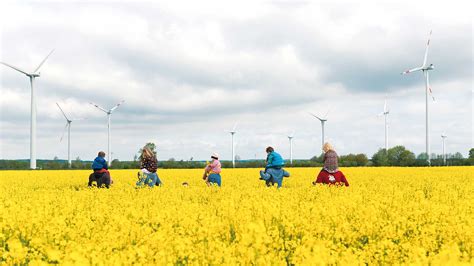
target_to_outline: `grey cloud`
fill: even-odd
[[[298,18],[311,3],[294,4],[277,0],[272,11],[244,19],[215,15],[187,18],[171,9],[151,3],[81,4],[34,3],[35,16],[17,15],[21,20],[13,30],[6,23],[2,35],[3,59],[21,66],[33,67],[52,46],[58,49],[43,68],[37,84],[39,101],[38,113],[39,157],[65,156],[65,143],[59,143],[60,132],[64,126],[63,119],[56,113],[54,101],[74,101],[79,115],[88,114],[89,120],[74,125],[73,154],[89,160],[106,142],[106,116],[87,104],[91,100],[105,107],[112,106],[121,99],[127,100],[114,114],[112,120],[113,151],[119,159],[131,159],[140,146],[147,141],[156,141],[160,149],[160,159],[177,158],[208,158],[209,152],[217,151],[227,160],[230,156],[230,138],[227,131],[235,121],[241,121],[237,140],[237,153],[244,158],[262,157],[264,145],[273,144],[287,157],[287,134],[290,129],[296,129],[295,158],[308,158],[319,152],[320,126],[305,111],[322,112],[328,103],[335,106],[326,128],[328,138],[335,142],[341,153],[364,152],[370,155],[383,145],[383,123],[374,116],[382,109],[384,94],[388,92],[391,109],[391,144],[401,144],[418,153],[424,150],[423,132],[424,122],[422,81],[421,74],[401,77],[398,73],[407,67],[416,66],[422,59],[428,22],[408,10],[405,18],[391,17],[400,30],[381,25],[360,26],[353,41],[340,48],[333,45],[324,26],[306,23]],[[450,134],[449,149],[466,152],[472,138],[472,117],[468,117],[460,110],[451,110],[449,106],[472,106],[466,90],[472,87],[472,36],[465,33],[470,27],[461,23],[449,25],[435,24],[430,59],[436,67],[431,76],[435,95],[440,98],[440,105],[432,107],[432,150],[438,152],[437,135],[447,121],[456,120],[460,125]],[[29,108],[14,108],[15,104],[23,104],[15,98],[10,104],[0,106],[2,158],[23,158],[28,156]],[[198,48],[185,51],[171,45],[174,41],[200,31],[207,23],[215,23],[221,31],[223,46],[214,49],[204,36],[193,36],[189,39],[206,48],[215,58],[203,58]],[[323,23],[344,23],[348,18],[357,19],[360,14],[352,11],[355,6],[325,4],[320,6],[324,12]],[[1,89],[23,95],[30,95],[27,78],[2,67]],[[138,25],[135,41],[132,30],[114,31],[118,28],[111,25],[110,32],[97,32],[83,25],[107,25],[110,15],[120,16],[127,25]],[[105,20],[80,21],[80,12],[93,12],[100,7]],[[295,56],[286,61],[282,50]],[[57,13],[48,19],[44,15]],[[419,27],[406,27],[416,23]]]

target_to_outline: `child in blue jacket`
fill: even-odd
[[[273,147],[266,147],[267,156],[265,170],[260,170],[260,179],[266,181],[266,186],[271,186],[276,183],[277,183],[279,189],[282,185],[283,177],[288,177],[290,176],[289,172],[288,172],[283,169],[284,163],[282,156],[278,153],[274,151]]]
[[[92,168],[94,172],[89,176],[89,181],[88,186],[92,186],[92,184],[94,181],[96,182],[98,187],[102,187],[102,183],[104,185],[108,188],[113,182],[113,181],[108,170],[108,166],[106,161],[105,158],[105,152],[101,151],[100,151],[97,156],[94,160],[92,164]]]
[[[101,169],[108,170],[108,166],[106,161],[105,158],[105,152],[101,151],[97,154],[99,155],[94,159],[92,166],[92,169],[95,171],[99,171],[106,172]]]

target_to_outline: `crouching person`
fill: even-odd
[[[211,162],[206,166],[204,171],[203,178],[208,186],[210,186],[213,184],[217,184],[220,188],[221,184],[221,174],[220,176],[221,170],[221,164],[218,158],[220,156],[216,153],[211,154]]]
[[[97,187],[101,187],[104,186],[108,188],[109,188],[113,181],[108,170],[107,161],[106,163],[105,156],[105,152],[101,151],[100,151],[94,161],[92,165],[93,173],[89,176],[89,180],[88,185],[89,187],[93,186],[94,181],[97,185]]]
[[[141,161],[141,170],[140,170],[144,176],[144,178],[139,178],[138,183],[137,181],[136,186],[148,185],[150,187],[154,187],[155,185],[159,186],[163,184],[162,183],[157,174],[157,164],[158,164],[156,156],[148,147],[144,147],[142,150]]]
[[[349,186],[349,184],[346,178],[342,172],[338,171],[334,173],[330,173],[325,170],[321,170],[317,177],[316,181],[313,181],[312,184],[315,185],[319,183],[319,184],[323,184],[341,186],[346,185],[344,186]]]
[[[338,165],[338,156],[334,149],[330,143],[325,143],[323,147],[324,155],[323,161],[324,165],[322,169],[318,175],[315,181],[312,182],[314,186],[318,183],[332,185],[341,185],[350,186],[346,178],[343,173],[339,170]]]
[[[260,179],[265,181],[267,186],[272,186],[276,183],[279,189],[282,185],[283,177],[289,177],[291,174],[283,169],[284,161],[280,154],[274,151],[273,147],[267,147],[266,150],[267,155],[266,164],[265,170],[260,170]]]

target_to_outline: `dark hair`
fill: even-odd
[[[270,146],[269,145],[266,149],[266,151],[267,153],[274,152],[274,148]]]
[[[211,156],[212,159],[218,160],[218,158],[214,156]]]
[[[99,158],[100,157],[105,157],[105,152],[101,151],[98,153]]]

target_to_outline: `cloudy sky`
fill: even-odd
[[[371,2],[348,1],[336,3],[282,1],[188,1],[152,2],[86,1],[82,2],[44,1],[2,1],[0,5],[0,60],[32,72],[52,48],[56,49],[41,69],[41,77],[37,79],[38,144],[37,158],[67,157],[67,142],[59,141],[66,122],[56,106],[57,101],[71,117],[87,117],[86,121],[77,121],[72,124],[72,158],[93,159],[98,150],[106,150],[107,137],[106,116],[88,103],[92,101],[108,109],[123,99],[125,103],[112,114],[112,157],[130,161],[140,146],[150,141],[157,143],[160,159],[207,159],[212,152],[220,153],[222,159],[230,159],[230,130],[237,121],[236,154],[245,159],[263,158],[265,146],[272,145],[285,157],[289,156],[288,134],[295,131],[294,158],[307,158],[320,153],[321,124],[306,113],[324,114],[330,109],[326,126],[326,139],[333,143],[340,154],[361,153],[371,155],[384,145],[384,119],[378,116],[386,98],[390,111],[389,145],[404,145],[417,154],[425,150],[425,102],[423,77],[419,72],[406,76],[399,75],[402,70],[421,65],[429,30],[433,30],[429,59],[436,67],[430,76],[436,102],[431,104],[431,152],[441,153],[441,135],[443,131],[448,135],[447,152],[459,151],[466,155],[473,142],[473,21],[470,6],[417,2]],[[0,159],[29,158],[30,89],[27,77],[5,66],[0,66]]]

